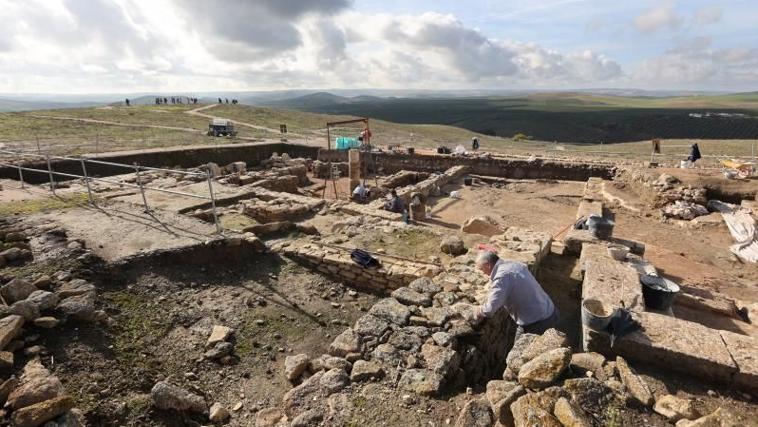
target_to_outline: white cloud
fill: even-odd
[[[635,27],[640,31],[645,33],[657,31],[664,28],[678,28],[682,23],[683,19],[676,13],[674,0],[663,0],[655,7],[637,16],[634,20]]]
[[[722,15],[722,9],[718,6],[707,6],[709,7],[704,7],[697,10],[694,17],[695,22],[700,25],[707,25],[712,24],[717,22],[721,19]]]
[[[634,77],[639,81],[656,81],[674,86],[690,83],[706,83],[716,81],[731,84],[742,84],[756,81],[758,77],[758,48],[748,49],[720,49],[712,47],[712,40],[707,37],[698,37],[684,41],[675,47],[656,57],[643,61],[635,72]]]
[[[0,92],[90,92],[189,91],[352,87],[450,89],[466,88],[611,86],[629,82],[643,86],[649,82],[710,82],[723,77],[756,84],[756,50],[742,47],[714,47],[709,38],[687,33],[696,22],[702,27],[719,22],[722,13],[719,7],[706,7],[678,15],[671,0],[635,18],[637,28],[651,33],[664,28],[681,29],[676,38],[690,37],[685,41],[657,56],[644,59],[632,68],[595,49],[558,49],[520,36],[521,40],[496,37],[461,20],[458,15],[429,12],[413,14],[366,13],[351,7],[351,0],[220,0],[212,2],[197,0],[0,0]],[[583,0],[559,0],[548,4],[553,8],[587,3]]]

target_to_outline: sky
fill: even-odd
[[[362,89],[490,90],[625,88],[660,90],[758,91],[758,2],[754,0],[464,0],[407,1],[401,0],[0,0],[0,93],[93,93],[186,92],[305,89]]]

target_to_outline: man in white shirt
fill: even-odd
[[[533,276],[525,264],[515,261],[501,259],[492,251],[481,251],[477,257],[476,265],[482,272],[490,277],[491,283],[489,294],[484,303],[475,309],[475,320],[479,321],[486,317],[490,317],[501,308],[505,308],[517,325],[516,340],[523,333],[543,334],[546,330],[556,326],[558,319],[558,313],[552,301]]]

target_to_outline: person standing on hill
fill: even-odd
[[[699,148],[697,143],[693,143],[690,147],[690,154],[687,159],[687,160],[693,163],[694,164],[698,159],[702,158]]]
[[[471,145],[472,147],[472,151],[476,151],[479,149],[479,145],[480,146],[478,137],[474,137],[473,136]]]

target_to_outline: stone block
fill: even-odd
[[[582,200],[579,205],[576,216],[577,219],[584,217],[587,217],[591,215],[595,215],[602,216],[603,211],[603,207],[602,202],[598,201],[594,201]]]
[[[606,244],[595,244],[584,247],[586,252],[582,257],[585,271],[582,289],[582,300],[593,299],[601,302],[606,309],[611,309],[623,306],[632,311],[644,311],[642,288],[637,271],[629,264],[614,260],[608,252]]]
[[[580,256],[584,245],[590,243],[597,243],[601,241],[590,234],[589,230],[578,230],[571,228],[566,234],[563,241],[565,249],[564,248],[564,253],[576,256]]]
[[[641,323],[642,329],[626,335],[616,341],[614,348],[610,349],[609,334],[587,330],[586,350],[608,355],[619,355],[632,362],[659,366],[665,369],[675,370],[699,378],[721,382],[729,381],[738,370],[718,330],[711,329],[700,324],[650,312],[634,313],[634,319]]]
[[[0,319],[0,350],[4,348],[7,344],[18,336],[24,323],[24,318],[16,314],[10,315]]]
[[[753,393],[758,392],[758,340],[753,337],[738,334],[728,331],[719,331],[727,350],[736,364],[738,370],[734,375],[733,382],[736,387]]]

